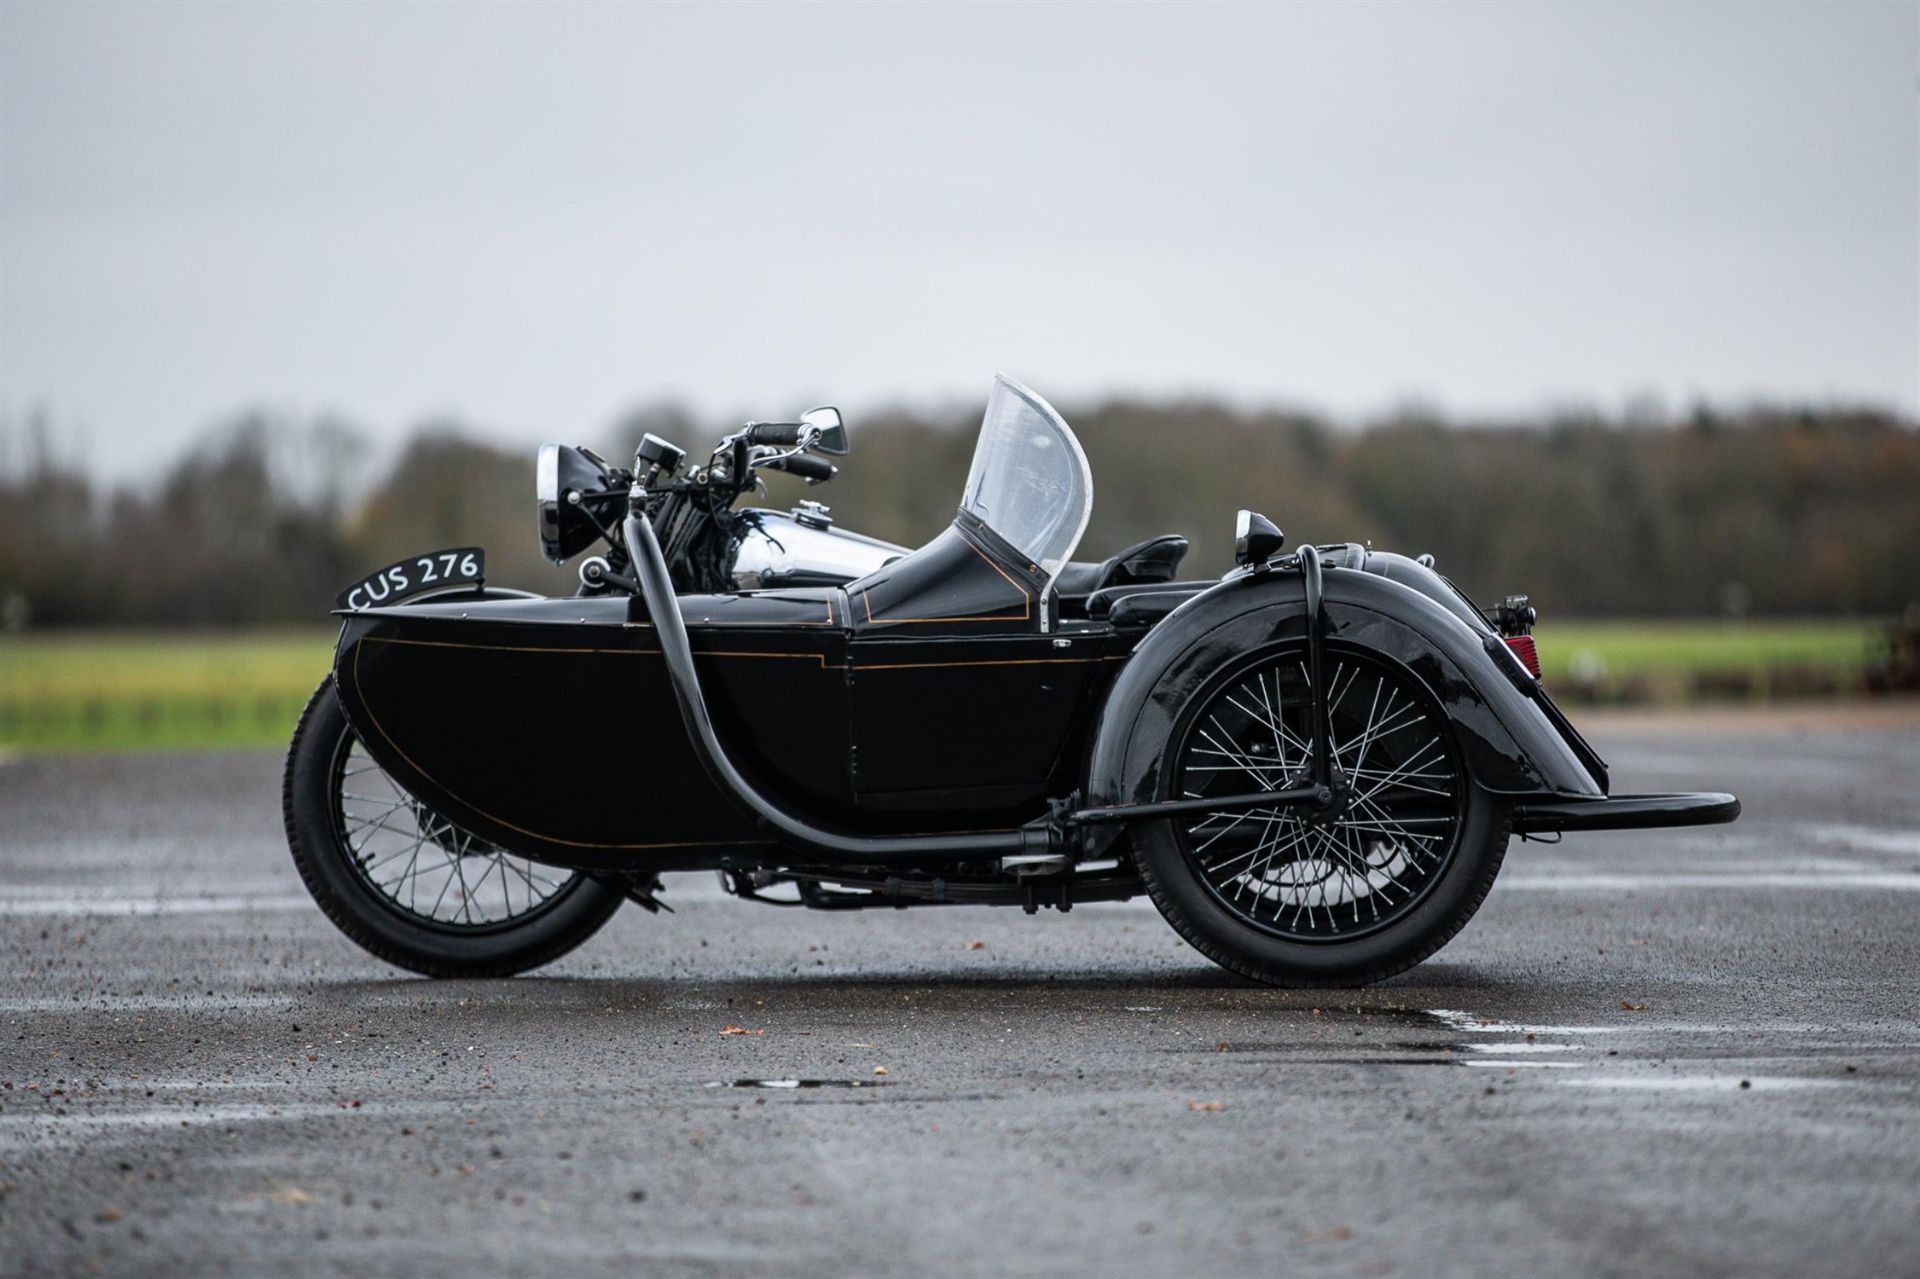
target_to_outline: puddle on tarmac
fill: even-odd
[[[1457,1059],[1447,1056],[1387,1055],[1368,1056],[1335,1056],[1315,1058],[1306,1063],[1311,1065],[1382,1066],[1406,1067],[1411,1066],[1437,1066],[1454,1067],[1464,1064]],[[1444,1046],[1438,1046],[1436,1051],[1444,1051]]]
[[[1446,1009],[1390,1009],[1394,1015],[1414,1018],[1438,1024],[1452,1030],[1478,1034],[1541,1035],[1594,1035],[1618,1033],[1621,1028],[1616,1026],[1542,1025],[1511,1023],[1463,1011]]]
[[[1505,1058],[1462,1058],[1449,1045],[1432,1045],[1425,1050],[1429,1055],[1410,1054],[1348,1055],[1311,1058],[1304,1064],[1319,1065],[1389,1066],[1395,1067],[1426,1066],[1521,1069],[1584,1069],[1589,1067],[1583,1062],[1520,1060]]]
[[[1680,1076],[1600,1076],[1571,1081],[1582,1087],[1606,1090],[1676,1092],[1701,1092],[1774,1091],[1847,1087],[1854,1084],[1853,1080],[1725,1075],[1684,1075]]]
[[[1569,1072],[1558,1077],[1562,1084],[1605,1090],[1664,1092],[1765,1091],[1856,1086],[1858,1080],[1721,1074],[1655,1075],[1608,1073],[1606,1068],[1631,1064],[1636,1054],[1616,1063],[1604,1059],[1621,1056],[1593,1036],[1650,1037],[1667,1041],[1678,1035],[1753,1032],[1757,1025],[1623,1021],[1614,1025],[1550,1025],[1508,1021],[1457,1009],[1357,1006],[1313,1009],[1317,1025],[1350,1029],[1355,1023],[1381,1020],[1404,1031],[1442,1032],[1434,1040],[1407,1035],[1390,1039],[1342,1044],[1337,1035],[1285,1041],[1225,1041],[1219,1051],[1270,1063],[1383,1067],[1433,1066],[1516,1072],[1522,1070]],[[1821,1027],[1797,1023],[1768,1023],[1764,1029],[1791,1034],[1821,1033]],[[1886,1050],[1875,1046],[1851,1044],[1848,1052]],[[1911,1052],[1920,1045],[1896,1044],[1885,1047]],[[1191,1056],[1195,1048],[1182,1047],[1165,1050]]]
[[[1497,1069],[1587,1069],[1587,1063],[1577,1062],[1503,1059],[1480,1059],[1463,1061],[1458,1064],[1471,1067]]]
[[[1340,1051],[1336,1041],[1228,1041],[1220,1045],[1221,1052],[1296,1059],[1313,1064],[1372,1066],[1435,1066],[1503,1069],[1585,1069],[1589,1063],[1572,1061],[1544,1061],[1537,1058],[1588,1051],[1587,1044],[1547,1042],[1546,1036],[1607,1034],[1616,1028],[1596,1026],[1537,1026],[1511,1023],[1458,1010],[1360,1006],[1317,1010],[1315,1015],[1332,1014],[1327,1023],[1353,1016],[1366,1020],[1381,1018],[1448,1033],[1448,1037],[1437,1041],[1409,1038],[1352,1047],[1363,1051]],[[1184,1047],[1167,1051],[1192,1052]]]
[[[719,1080],[709,1082],[705,1086],[709,1088],[747,1088],[785,1090],[824,1088],[866,1089],[886,1087],[890,1081],[874,1081],[827,1079],[738,1079],[730,1081]]]

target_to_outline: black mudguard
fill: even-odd
[[[1605,795],[1605,780],[1588,769],[1535,688],[1498,664],[1512,659],[1487,647],[1491,632],[1476,629],[1459,610],[1414,587],[1376,572],[1328,564],[1323,573],[1327,640],[1361,646],[1396,661],[1425,685],[1452,720],[1468,774],[1487,791],[1519,798],[1593,799]],[[1305,585],[1299,572],[1275,571],[1259,576],[1239,574],[1192,598],[1160,622],[1142,641],[1109,693],[1095,732],[1084,793],[1088,807],[1156,802],[1164,799],[1163,764],[1174,722],[1195,692],[1222,665],[1259,646],[1306,637]],[[1095,836],[1102,846],[1115,837],[1116,826]]]

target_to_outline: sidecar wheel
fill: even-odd
[[[1132,831],[1134,854],[1150,896],[1170,925],[1221,966],[1259,981],[1285,986],[1356,986],[1383,980],[1422,962],[1457,934],[1486,898],[1504,857],[1511,826],[1508,803],[1476,787],[1464,768],[1449,719],[1422,682],[1403,666],[1363,649],[1329,643],[1326,664],[1337,791],[1348,797],[1328,813],[1312,814],[1298,808],[1239,810],[1143,823]],[[1305,784],[1310,757],[1309,690],[1302,648],[1293,642],[1252,654],[1203,684],[1176,722],[1167,758],[1167,798],[1239,794]]]
[[[292,738],[283,783],[283,813],[292,858],[316,902],[341,931],[377,958],[434,977],[505,977],[550,962],[585,942],[609,919],[625,899],[623,891],[586,875],[529,862],[486,843],[412,799],[365,753],[339,708],[330,676],[313,692]]]

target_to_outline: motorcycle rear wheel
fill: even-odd
[[[575,949],[601,928],[625,900],[624,890],[581,873],[557,870],[513,856],[451,823],[406,793],[366,755],[339,707],[329,675],[309,698],[290,745],[283,782],[283,815],[292,858],[314,900],[341,931],[368,952],[390,963],[435,978],[503,977],[544,965]]]
[[[1504,858],[1510,832],[1510,806],[1474,784],[1463,764],[1448,717],[1420,680],[1403,666],[1360,648],[1330,644],[1326,661],[1335,774],[1347,799],[1325,814],[1298,809],[1242,809],[1141,823],[1132,832],[1133,853],[1152,901],[1177,932],[1215,963],[1259,982],[1292,987],[1348,987],[1378,982],[1421,963],[1459,932],[1486,898]],[[1311,769],[1310,689],[1302,646],[1288,642],[1250,655],[1203,684],[1178,720],[1168,746],[1169,798],[1196,799],[1305,784]]]

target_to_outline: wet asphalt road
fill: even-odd
[[[1140,903],[1039,916],[983,909],[834,916],[721,900],[705,878],[669,884],[678,915],[624,911],[596,940],[541,976],[441,984],[401,976],[351,947],[302,897],[279,833],[277,759],[269,755],[22,761],[0,768],[0,1273],[304,1273],[933,1274],[1914,1274],[1920,1241],[1920,709],[1852,721],[1816,714],[1811,729],[1735,715],[1700,730],[1630,721],[1595,728],[1621,789],[1733,788],[1748,804],[1735,828],[1515,844],[1496,892],[1465,934],[1422,968],[1379,988],[1339,994],[1258,989],[1211,968]],[[862,1086],[768,1091],[715,1085],[791,1077]]]

